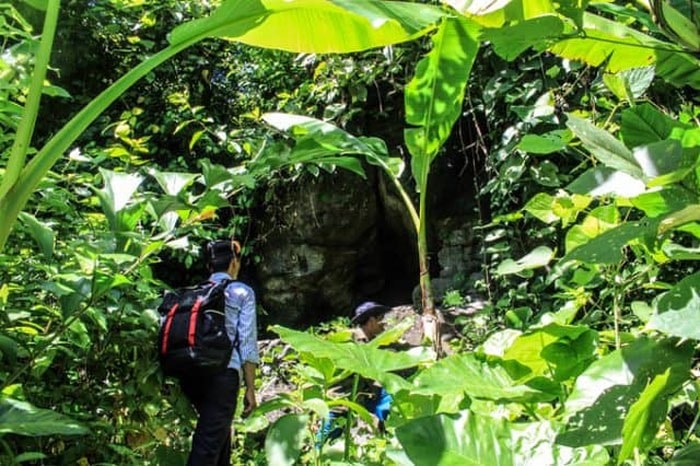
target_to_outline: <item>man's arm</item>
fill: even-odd
[[[242,414],[243,417],[247,417],[257,406],[256,394],[255,391],[255,380],[256,364],[249,362],[244,362],[242,367],[243,369],[244,380],[246,387],[244,397],[244,408]]]
[[[244,397],[244,408],[242,414],[244,417],[250,414],[257,405],[255,390],[255,379],[256,367],[259,362],[259,357],[257,343],[257,330],[256,307],[255,295],[252,289],[248,287],[248,295],[244,301],[239,318],[239,326],[238,330],[239,340],[239,352],[241,359],[242,369],[244,382],[246,386]]]

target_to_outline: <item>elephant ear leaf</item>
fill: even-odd
[[[540,464],[575,465],[602,465],[609,464],[610,458],[603,446],[595,445],[573,448],[557,444],[554,439],[560,426],[553,422],[513,423],[465,410],[454,414],[440,414],[416,418],[398,427],[395,434],[412,464],[443,466],[482,465]]]

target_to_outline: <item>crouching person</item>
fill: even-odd
[[[365,302],[357,307],[351,320],[351,324],[355,327],[353,331],[353,341],[360,343],[369,342],[384,331],[383,317],[391,308],[374,302]],[[385,389],[375,382],[371,381],[362,381],[358,396],[358,402],[377,418],[377,429],[383,433],[385,422],[391,409],[392,397]],[[339,438],[343,431],[341,427],[337,426],[336,419],[347,414],[332,411],[324,421],[317,435],[316,447],[320,449],[324,443]]]

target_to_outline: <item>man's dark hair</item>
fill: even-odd
[[[218,240],[216,241],[211,241],[206,244],[206,262],[208,267],[211,272],[217,272],[226,271],[232,259],[240,257],[240,246],[237,241],[229,240]]]

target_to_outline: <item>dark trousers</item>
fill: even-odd
[[[198,415],[198,420],[192,441],[192,446],[187,465],[192,466],[230,466],[231,444],[231,425],[236,407],[239,389],[239,377],[237,369],[227,369],[226,371],[210,376],[186,377],[181,379],[181,386],[184,393],[193,405]]]

